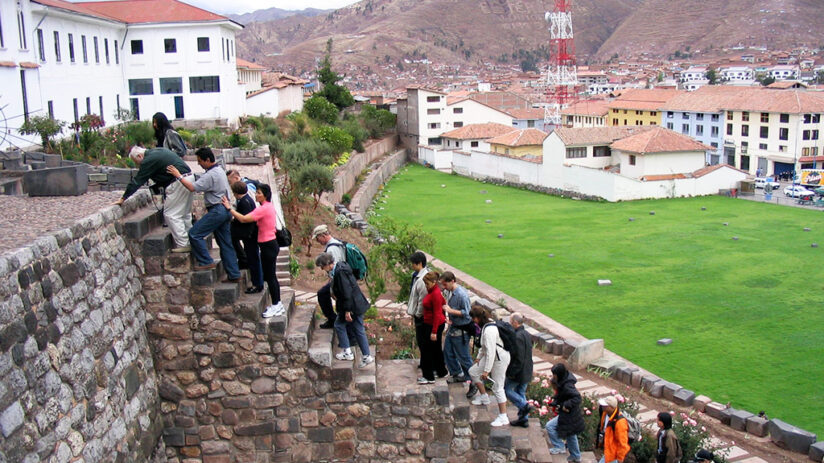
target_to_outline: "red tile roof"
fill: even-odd
[[[466,126],[443,133],[441,137],[462,140],[479,139],[486,139],[495,137],[514,131],[513,127],[497,123],[483,123],[481,124],[470,124]]]
[[[562,115],[573,115],[596,116],[605,116],[608,112],[608,103],[603,100],[585,100],[583,101],[579,101],[569,106],[561,111]]]
[[[634,134],[616,141],[611,144],[612,149],[641,154],[676,152],[701,151],[714,150],[714,148],[703,144],[696,141],[690,137],[659,126],[655,126],[649,130]]]
[[[531,128],[515,130],[508,133],[491,138],[486,141],[490,144],[494,144],[512,147],[542,145],[544,140],[547,136],[547,134],[537,129]]]
[[[520,109],[512,109],[505,111],[515,119],[522,120],[532,120],[543,119],[545,115],[545,110],[541,108],[524,108]]]
[[[567,127],[558,128],[554,131],[566,146],[582,145],[609,144],[615,141],[633,134],[652,129],[654,126],[618,126],[616,127],[571,128]]]
[[[240,69],[259,70],[261,71],[266,69],[266,68],[257,64],[240,58],[236,58],[236,67]]]
[[[11,61],[0,61],[0,67],[5,67],[16,68],[17,66],[17,64],[15,62]]]
[[[73,3],[62,0],[31,0],[35,3],[43,5],[48,7],[57,8],[85,15],[108,20],[118,20],[116,18],[89,8],[80,3]]]
[[[107,18],[114,18],[120,21],[131,24],[148,23],[192,22],[219,21],[229,21],[228,18],[188,4],[177,0],[117,0],[113,1],[89,2],[81,2],[73,4]],[[57,0],[34,0],[38,2],[54,2]]]
[[[665,89],[632,89],[624,92],[607,106],[610,108],[636,110],[650,110],[655,111],[659,109],[662,105],[682,92],[677,90]]]
[[[30,69],[36,69],[40,67],[39,64],[32,62],[20,62],[19,65],[21,68]]]
[[[817,162],[824,161],[824,156],[803,156],[799,158],[799,162]]]

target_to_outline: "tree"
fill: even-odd
[[[361,112],[361,117],[365,128],[371,137],[376,138],[381,136],[389,130],[395,127],[396,123],[396,116],[387,110],[378,110],[375,106],[369,105],[363,105]]]
[[[760,76],[755,79],[763,86],[768,86],[775,82],[775,78],[771,76]]]
[[[718,82],[717,70],[711,69],[706,72],[706,77],[708,80],[710,85],[716,85]]]
[[[43,149],[48,152],[53,152],[53,147],[51,140],[54,136],[61,132],[66,122],[54,119],[45,115],[39,115],[28,118],[21,126],[19,130],[21,134],[32,135],[36,134],[40,136]]]
[[[818,70],[816,74],[813,82],[816,84],[824,84],[824,70]]]
[[[336,106],[341,110],[354,104],[354,99],[348,89],[336,83],[343,79],[331,69],[331,61],[332,39],[330,38],[327,42],[326,54],[318,72],[318,79],[323,87],[317,94],[325,98]]]
[[[341,154],[352,149],[354,138],[344,130],[340,128],[328,126],[322,126],[317,128],[313,132],[313,137],[330,145],[336,155]]]
[[[304,110],[311,119],[329,124],[334,124],[338,118],[338,107],[333,104],[323,96],[316,94],[307,100],[304,104]]]
[[[322,193],[334,190],[333,176],[332,171],[329,167],[313,162],[301,168],[298,172],[296,180],[298,187],[301,192],[311,194],[314,200],[312,211],[314,213],[318,206]]]

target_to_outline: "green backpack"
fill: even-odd
[[[353,274],[357,280],[361,280],[366,277],[368,270],[368,263],[366,257],[356,244],[343,241],[341,244],[335,243],[329,245],[334,246],[343,246],[345,251],[346,263],[352,268]]]

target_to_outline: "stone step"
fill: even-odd
[[[250,321],[256,322],[261,319],[261,315],[270,302],[269,291],[263,291],[258,293],[250,294],[243,293],[233,305],[233,311],[238,315]],[[284,305],[287,305],[287,300],[283,299]]]
[[[363,355],[359,348],[352,349],[355,353],[354,367],[355,369],[355,389],[362,394],[373,396],[377,391],[377,381],[376,377],[377,367],[377,360],[363,368],[359,368],[360,363]],[[373,357],[377,354],[377,348],[373,345],[369,345],[370,352]]]
[[[334,353],[334,351],[332,343],[334,339],[334,330],[330,329],[321,329],[317,327],[321,324],[321,320],[314,320],[315,327],[308,352],[309,359],[316,364],[325,367],[331,367]],[[316,307],[313,303],[312,306]]]
[[[281,341],[285,338],[288,326],[288,320],[295,312],[295,302],[294,291],[290,290],[281,290],[281,301],[287,309],[285,315],[263,319],[259,314],[257,317],[257,323],[256,334],[266,336],[269,341]],[[263,309],[271,302],[267,290],[257,295],[263,294],[260,309],[262,314]]]
[[[306,304],[302,303],[299,305],[295,305],[295,309],[290,314],[288,326],[286,333],[286,344],[290,351],[302,353],[308,353],[310,349],[315,327],[315,312],[316,306],[313,304]]]
[[[143,257],[154,257],[163,256],[174,247],[174,242],[172,238],[170,230],[167,228],[161,228],[152,231],[144,236],[142,243],[142,253]]]
[[[126,236],[134,240],[139,240],[148,234],[153,230],[162,225],[163,219],[161,212],[151,208],[143,208],[126,218],[123,222],[124,231]]]

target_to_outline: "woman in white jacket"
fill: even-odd
[[[487,311],[480,307],[473,307],[470,312],[471,319],[481,327],[481,344],[476,361],[469,371],[472,382],[477,386],[479,393],[472,401],[472,405],[486,405],[491,402],[484,385],[484,381],[490,378],[493,383],[492,392],[498,404],[499,414],[490,425],[496,427],[509,424],[509,420],[506,414],[506,396],[504,390],[505,375],[510,359],[509,352],[503,348],[503,343],[499,336],[497,327]]]

